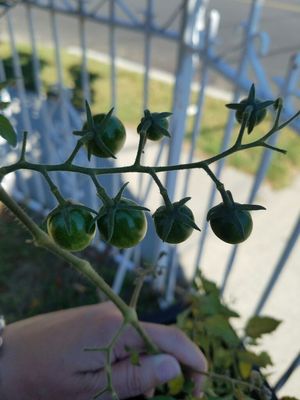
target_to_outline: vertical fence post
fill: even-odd
[[[83,109],[85,106],[85,101],[86,99],[90,104],[91,100],[91,96],[89,82],[89,76],[87,66],[87,57],[86,34],[86,19],[84,15],[84,7],[85,3],[84,0],[79,0],[78,5],[79,20],[80,42],[81,53],[82,57],[81,66],[81,83],[83,95]]]

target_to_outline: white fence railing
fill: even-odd
[[[244,24],[238,66],[233,68],[218,54],[216,48],[220,15],[215,9],[207,13],[209,0],[189,0],[177,1],[170,5],[169,17],[162,21],[155,17],[158,2],[147,0],[135,8],[130,1],[120,0],[103,1],[99,0],[24,0],[12,10],[1,7],[0,33],[10,45],[16,88],[1,96],[11,96],[13,104],[9,110],[19,132],[26,130],[30,132],[31,159],[52,163],[62,161],[74,146],[75,140],[69,132],[81,128],[83,115],[71,105],[69,92],[64,84],[61,56],[63,49],[62,38],[66,33],[58,21],[61,14],[73,17],[77,24],[77,31],[81,61],[81,82],[84,98],[91,100],[88,69],[88,25],[92,22],[106,27],[108,35],[108,49],[110,64],[110,83],[111,105],[118,106],[118,44],[116,35],[119,29],[135,32],[142,38],[141,51],[143,55],[143,109],[148,107],[152,65],[153,41],[161,38],[176,47],[177,58],[171,126],[172,139],[157,146],[153,145],[145,156],[145,162],[157,164],[164,161],[173,164],[192,161],[195,156],[195,143],[201,131],[204,104],[207,98],[210,74],[217,72],[232,85],[232,101],[236,102],[249,88],[252,83],[247,74],[250,65],[254,74],[257,91],[259,98],[283,97],[285,102],[284,117],[288,118],[295,112],[300,94],[299,88],[300,54],[292,54],[283,78],[277,79],[278,91],[274,93],[273,84],[261,64],[260,57],[267,47],[266,34],[260,32],[260,19],[264,4],[262,0],[251,1],[247,20]],[[262,186],[271,158],[271,152],[267,149],[262,154],[257,172],[253,179],[225,168],[225,160],[218,162],[214,172],[219,179],[229,179],[231,187],[236,190],[238,199],[252,203],[257,196],[265,198],[269,206],[269,219],[257,217],[258,230],[266,232],[263,237],[258,235],[246,248],[221,246],[212,239],[205,218],[207,211],[216,203],[216,189],[205,182],[193,172],[184,173],[183,177],[173,172],[164,177],[171,198],[190,195],[202,230],[200,236],[193,235],[190,242],[182,246],[170,247],[150,237],[142,253],[153,261],[162,250],[166,253],[159,261],[164,273],[157,284],[164,294],[162,304],[168,304],[173,301],[178,271],[181,267],[190,279],[200,267],[219,281],[225,295],[233,292],[242,299],[241,308],[246,314],[250,312],[261,313],[270,299],[276,297],[275,285],[283,270],[292,269],[296,279],[294,290],[299,289],[299,272],[294,268],[299,259],[296,247],[300,229],[299,222],[299,201],[294,198],[286,206],[289,210],[289,217],[279,218],[284,206],[278,211],[273,206],[276,201],[283,202],[286,195],[295,196],[292,188],[277,197],[271,197],[271,191]],[[44,183],[38,175],[17,173],[12,187],[16,196],[39,210],[51,209],[54,204]],[[46,36],[52,44],[56,68],[56,97],[46,97],[42,90],[38,49],[42,44],[40,38]],[[96,209],[98,205],[93,186],[81,176],[67,176],[57,173],[52,176],[63,189],[65,195],[83,202]],[[30,42],[35,93],[26,92],[17,45],[19,38]],[[117,292],[121,288],[126,272],[141,255],[141,247],[122,253],[113,287]],[[293,357],[299,350],[296,339],[293,347],[285,351],[284,367],[293,359],[292,364],[283,377],[278,379],[284,368],[277,373],[275,387],[278,391],[299,364],[299,356]],[[147,178],[139,178],[137,183],[132,183],[131,194],[142,200],[151,199],[151,204],[160,203]],[[192,86],[198,83],[198,93],[192,118],[192,136],[189,146],[182,147],[187,124]],[[233,113],[229,113],[220,150],[226,149],[230,143],[235,122]],[[102,183],[115,194],[124,177],[103,177]],[[293,329],[300,334],[299,322],[290,321],[288,336]],[[38,22],[44,10],[48,12],[47,27]],[[0,54],[0,80],[5,80],[5,71]],[[300,131],[300,119],[292,123],[297,136]],[[285,315],[292,320],[294,316],[289,314],[289,302],[287,298]],[[16,14],[22,22],[22,32],[14,20]],[[6,149],[4,144],[0,149],[1,157],[5,159]],[[85,157],[79,153],[77,162],[85,164]],[[93,166],[104,166],[103,162],[92,160]],[[284,235],[274,235],[276,231],[285,231]],[[251,276],[254,268],[259,278]],[[130,152],[120,158],[132,157]],[[275,134],[272,145],[279,138]],[[246,292],[254,290],[256,295]]]

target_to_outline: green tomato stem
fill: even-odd
[[[94,174],[90,175],[90,176],[96,188],[97,192],[98,195],[106,206],[110,206],[113,205],[113,200],[109,197],[104,188],[99,182]]]
[[[154,170],[150,170],[149,173],[157,185],[159,189],[160,193],[164,200],[165,204],[168,209],[172,209],[173,207],[172,203],[170,199],[167,191],[158,177]]]
[[[65,162],[66,165],[71,165],[74,159],[81,148],[83,146],[84,142],[82,139],[79,139],[77,142],[75,147],[69,157]]]
[[[54,184],[46,170],[45,170],[41,172],[48,184],[51,191],[56,198],[58,202],[60,205],[64,205],[66,204],[66,200],[63,197],[59,191],[58,187]]]
[[[253,111],[253,106],[247,106],[245,110],[244,111],[243,116],[242,123],[240,127],[239,133],[235,143],[235,146],[238,147],[242,144],[242,139],[247,125],[252,111]]]
[[[140,137],[136,157],[133,165],[135,166],[139,166],[140,164],[142,154],[147,140],[147,131],[143,130],[139,133]]]
[[[28,133],[27,131],[24,131],[22,145],[21,153],[19,161],[21,162],[25,161],[25,157],[27,141]]]

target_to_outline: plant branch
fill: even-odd
[[[172,208],[172,203],[169,197],[167,190],[162,183],[155,172],[152,168],[150,168],[148,173],[153,179],[157,185],[159,189],[160,193],[164,200],[165,204],[168,208]]]
[[[79,139],[76,144],[76,145],[68,159],[65,162],[66,165],[71,165],[73,161],[80,149],[83,145],[84,144],[83,140]]]
[[[56,198],[58,202],[60,205],[64,205],[66,202],[66,201],[60,193],[58,187],[54,184],[46,170],[42,171],[40,171],[41,173],[44,177],[48,184],[51,191]]]
[[[238,148],[241,145],[243,136],[249,120],[251,113],[253,110],[253,106],[247,106],[243,113],[243,117],[241,126],[240,127],[239,133],[234,146]]]
[[[91,174],[90,176],[96,188],[97,192],[98,195],[103,202],[104,204],[109,205],[113,202],[111,198],[109,197],[104,188],[99,182],[94,174]]]
[[[140,165],[140,162],[143,151],[144,148],[147,140],[147,132],[143,130],[142,130],[139,135],[140,135],[139,144],[138,143],[138,148],[135,160],[133,165],[137,166]]]

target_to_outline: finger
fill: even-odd
[[[175,327],[171,326],[167,326],[149,323],[141,323],[153,341],[162,352],[172,355],[182,364],[186,366],[190,370],[199,372],[207,370],[207,365],[206,358],[196,344],[193,343],[182,331]],[[125,349],[125,345],[141,351],[145,350],[145,345],[143,340],[132,327],[128,327],[117,343],[115,349],[115,355],[120,359],[127,357],[129,356]]]
[[[202,397],[204,384],[206,378],[204,375],[194,372],[189,374],[189,378],[193,381],[194,385],[193,392],[193,396],[197,397],[195,398],[200,398]]]
[[[126,359],[118,362],[112,366],[112,378],[113,386],[117,393],[120,399],[124,399],[143,394],[152,391],[156,387],[172,379],[181,374],[181,370],[179,364],[175,358],[169,355],[159,354],[160,355],[146,356],[140,356],[140,365],[138,366],[131,364],[130,359]],[[90,374],[91,384],[89,392],[85,393],[86,397],[90,396],[92,399],[98,391],[98,394],[105,386],[104,371],[98,374]],[[110,393],[105,393],[101,399],[111,398]]]

